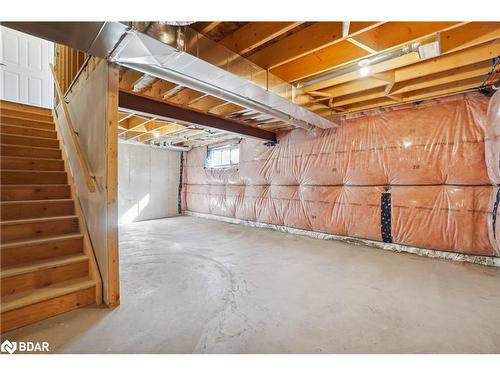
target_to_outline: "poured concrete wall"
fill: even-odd
[[[119,142],[118,165],[119,224],[126,224],[132,222],[168,217],[178,215],[178,197],[180,173],[180,153],[163,149],[153,148],[148,146]]]

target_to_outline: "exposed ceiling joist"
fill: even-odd
[[[454,94],[477,88],[483,81],[485,77],[477,77],[460,81],[445,84],[433,87],[430,87],[405,94],[401,94],[398,101],[391,97],[383,97],[369,101],[360,102],[343,108],[345,113],[355,112],[388,106],[396,104],[413,102],[425,99],[431,99]]]
[[[331,70],[335,67],[340,67],[366,57],[374,54],[365,49],[344,40],[328,47],[307,55],[271,70],[271,72],[286,81],[291,82],[302,80]],[[427,37],[439,31],[444,30],[461,25],[461,23],[453,22],[416,22],[411,23],[399,22],[389,22],[379,26],[350,37],[350,38],[379,53],[416,40]],[[382,29],[386,30],[384,32],[380,31]]]
[[[343,37],[343,22],[319,22],[311,25],[247,57],[251,61],[263,68],[268,69],[273,69],[277,67],[342,41]],[[368,29],[378,24],[375,22],[350,22],[349,29],[349,35]]]
[[[251,61],[263,68],[268,69],[273,69],[288,62],[342,40],[342,22],[323,22],[316,23],[301,30],[247,57]]]
[[[500,39],[492,43],[486,43],[460,51],[441,56],[437,58],[427,60],[414,65],[407,66],[396,70],[396,82],[399,82],[449,70],[465,65],[487,60],[492,59],[500,55]]]
[[[363,49],[369,53],[372,54],[376,53],[377,51],[370,47],[360,42],[353,38],[347,38],[346,40],[359,47]]]
[[[393,48],[400,45],[419,39],[461,24],[458,22],[388,22],[378,27],[351,37],[358,42],[378,52]]]
[[[204,34],[208,33],[219,25],[222,22],[217,21],[213,22],[198,22],[190,26],[198,32],[202,34]]]
[[[145,129],[144,127],[148,122],[153,121],[153,119],[136,116],[132,116],[131,118],[127,119],[125,124],[123,124],[124,130],[120,132],[119,131],[119,135],[130,132],[135,132],[139,129],[141,128]]]
[[[456,81],[467,79],[480,76],[484,76],[491,70],[492,66],[490,61],[486,60],[481,62],[433,74],[398,83],[393,88],[392,93],[402,93],[422,89]]]
[[[251,51],[269,41],[287,32],[300,25],[302,22],[250,22],[229,35],[220,42],[220,44],[240,55],[243,55]]]
[[[396,86],[402,87],[399,83],[417,78],[424,77],[437,73],[451,70],[466,65],[487,61],[492,59],[500,54],[500,42],[488,42],[470,48],[443,55],[433,59],[422,61],[419,58],[418,53],[412,53],[381,63],[371,66],[372,76],[389,71],[394,71]],[[324,88],[334,91],[337,86],[347,82],[356,82],[363,79],[358,71],[354,71],[337,77],[302,88],[306,92],[315,92]],[[425,78],[421,79],[425,82]]]
[[[474,46],[500,37],[500,22],[472,22],[453,29],[444,31],[440,33],[440,37],[441,53],[447,53]]]
[[[334,44],[289,62],[272,69],[271,73],[288,82],[298,81],[325,72],[330,71],[333,67],[343,65],[349,62],[368,56],[370,53],[346,40],[342,40]]]
[[[421,61],[417,52],[413,52],[408,54],[371,66],[371,71],[372,75],[392,70],[402,66],[406,66]],[[313,84],[301,88],[301,92],[311,92],[341,84],[365,78],[362,75],[359,70],[355,70],[355,71]]]
[[[205,95],[204,93],[194,90],[187,88],[182,88],[181,86],[181,90],[176,93],[176,94],[169,97],[169,101],[175,104],[186,105],[195,100]],[[165,94],[164,98],[167,96]]]

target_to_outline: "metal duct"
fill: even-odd
[[[151,141],[150,144],[153,147],[155,147],[170,150],[170,151],[187,152],[191,150],[193,148],[190,146],[178,146],[170,144],[169,143],[165,141],[159,142]]]
[[[157,40],[145,34],[130,30],[111,56],[111,60],[123,66],[193,89],[268,115],[287,123],[307,129],[314,127],[327,128],[336,127],[334,123],[290,101],[251,82],[205,61]]]
[[[181,51],[146,34],[130,29],[125,23],[115,22],[7,22],[6,26],[75,48],[92,55],[109,59],[118,64],[213,96],[268,115],[291,125],[307,129],[315,127],[328,128],[337,127],[335,123],[249,81],[185,52]]]
[[[326,81],[337,77],[343,75],[359,70],[363,66],[372,66],[376,64],[396,58],[405,55],[409,53],[418,51],[420,44],[419,42],[416,42],[405,46],[399,49],[378,55],[375,56],[369,59],[362,59],[357,63],[334,71],[325,75],[309,80],[299,83],[296,87],[307,91],[307,87],[312,85]],[[365,62],[361,66],[360,62]]]
[[[125,35],[128,26],[119,22],[2,22],[2,25],[48,40],[61,44],[66,45],[91,55],[103,58],[108,58],[111,53]]]

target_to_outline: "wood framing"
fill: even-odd
[[[112,307],[119,305],[120,301],[119,266],[118,235],[118,129],[118,103],[119,81],[119,68],[114,64],[108,62],[108,76],[107,85],[106,108],[107,142],[106,156],[107,206],[107,251],[108,255],[107,290],[107,306]]]
[[[483,77],[491,71],[493,59],[500,55],[500,22],[317,22],[305,23],[275,37],[248,51],[239,48],[227,41],[260,39],[250,31],[266,27],[256,22],[249,22],[240,26],[230,23],[225,28],[225,21],[219,24],[206,36],[223,45],[245,57],[270,73],[301,88],[294,98],[302,98],[297,103],[321,115],[353,111],[357,108],[384,106],[419,98],[469,87],[479,80],[475,77]],[[370,64],[368,74],[362,74],[357,65],[362,60],[373,60],[385,53],[401,50],[413,46],[413,52],[405,52],[390,59]],[[420,55],[418,46],[437,42],[440,47],[439,54],[431,59]],[[269,27],[279,28],[279,23],[270,23]],[[331,73],[330,78],[315,80]],[[450,89],[439,90],[444,85]],[[316,82],[306,83],[313,78]],[[466,80],[469,84],[460,84]]]

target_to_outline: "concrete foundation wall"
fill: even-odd
[[[119,225],[133,222],[168,217],[178,215],[178,198],[180,171],[180,153],[173,151],[146,146],[120,142],[118,150],[118,166]]]

